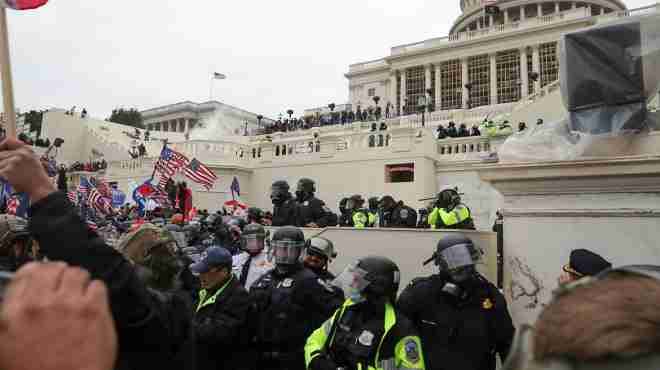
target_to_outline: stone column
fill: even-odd
[[[537,6],[537,17],[539,17],[543,16],[542,9],[542,3],[538,3]]]
[[[436,107],[435,110],[438,111],[442,109],[442,91],[441,68],[441,63],[439,62],[435,64],[435,103]]]
[[[571,9],[575,9],[577,8],[577,4],[576,2],[572,2],[571,7]]]
[[[405,100],[407,96],[406,91],[406,69],[403,69],[400,74],[401,78],[401,82],[400,103],[400,113],[401,115],[405,115],[404,106],[406,105],[406,101]]]
[[[560,4],[561,3],[557,2],[555,4],[555,13],[559,13],[560,11]]]
[[[605,13],[605,7],[602,7],[601,5],[600,14],[600,15],[604,15]]]
[[[520,21],[524,21],[526,18],[526,13],[525,11],[526,7],[527,6],[523,5],[521,6],[520,7]]]
[[[534,45],[532,46],[533,50],[533,54],[532,63],[533,71],[537,73],[538,74],[538,78],[536,82],[534,82],[534,91],[537,92],[540,90],[541,75],[540,60],[539,49],[539,45]]]
[[[489,24],[488,26],[489,28],[494,26],[494,17],[493,15],[489,15]]]
[[[431,70],[433,67],[434,66],[429,64],[424,66],[425,72],[425,89],[424,93],[426,94],[426,90],[430,89],[431,87]]]
[[[493,54],[489,54],[490,64],[490,105],[498,104],[497,74],[496,53],[491,53]]]
[[[398,71],[394,70],[390,73],[390,89],[388,101],[393,105],[396,105],[397,87],[396,80],[397,72]],[[392,115],[392,109],[394,108],[390,108],[390,112]],[[387,105],[387,102],[385,102],[385,105]]]
[[[509,14],[508,9],[505,9],[504,12],[504,24],[507,24],[509,21]]]
[[[527,62],[527,47],[520,48],[520,73],[521,87],[520,85],[521,93],[521,97],[527,97],[529,94],[529,88],[528,90],[529,82],[529,76]]]
[[[460,87],[462,91],[462,105],[463,109],[467,109],[468,108],[468,104],[467,103],[469,99],[469,95],[468,90],[463,86],[469,82],[468,79],[468,59],[469,58],[465,57],[461,59],[461,64],[462,82],[461,87]]]

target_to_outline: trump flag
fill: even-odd
[[[0,6],[14,9],[19,10],[25,10],[34,9],[42,6],[46,4],[48,0],[0,0]]]

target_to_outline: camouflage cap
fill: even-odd
[[[12,215],[2,214],[0,217],[0,247],[4,247],[10,244],[18,238],[27,236],[29,235],[28,228],[28,223],[25,219]]]
[[[143,224],[136,230],[122,237],[118,245],[118,250],[127,258],[134,263],[141,264],[154,247],[165,246],[170,255],[176,255],[176,239],[170,231],[156,226],[152,224]]]

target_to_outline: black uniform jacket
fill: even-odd
[[[121,369],[194,369],[194,348],[192,348],[192,336],[189,306],[180,295],[166,294],[150,290],[138,277],[131,263],[118,252],[109,246],[95,233],[90,231],[75,212],[71,204],[64,193],[56,191],[33,205],[30,210],[29,230],[39,243],[41,252],[52,261],[61,261],[84,268],[91,274],[92,278],[104,281],[109,290],[111,308],[119,338],[119,351],[116,368]]]
[[[200,301],[195,302],[194,307],[195,312],[193,322],[195,334],[197,368],[201,370],[232,369],[249,369],[253,367],[247,350],[248,342],[248,333],[246,324],[249,301],[248,294],[237,278],[233,277],[226,287],[217,297],[214,303],[200,306]],[[206,301],[216,293],[222,287],[217,287],[207,292]]]
[[[315,197],[313,197],[305,201],[297,203],[296,218],[296,226],[303,227],[310,223],[316,223],[319,227],[336,226],[337,224],[337,217],[328,209],[323,201]]]
[[[399,296],[398,307],[414,324],[417,328],[424,346],[426,366],[427,370],[448,370],[452,369],[473,370],[495,370],[495,353],[499,353],[502,360],[506,359],[514,334],[514,327],[503,295],[490,283],[485,278],[481,278],[481,286],[466,301],[459,301],[453,296],[441,291],[445,283],[439,275],[414,280]]]

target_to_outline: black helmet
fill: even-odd
[[[308,178],[302,178],[298,181],[297,186],[297,192],[299,191],[303,191],[309,193],[313,193],[316,191],[315,186],[315,182],[312,180]]]
[[[265,230],[263,226],[259,224],[248,224],[244,229],[241,238],[241,249],[251,254],[257,254],[261,252],[264,248],[266,234]]]
[[[286,181],[282,180],[277,180],[279,181],[276,181],[272,184],[271,189],[273,191],[277,190],[283,192],[287,192],[290,190],[290,186],[289,185]]]
[[[459,233],[453,233],[446,236],[439,241],[434,254],[435,265],[439,267],[441,272],[450,272],[465,267],[470,266],[474,267],[481,259],[483,255],[483,251],[479,248],[466,236]]]
[[[346,204],[346,209],[349,210],[354,210],[358,209],[362,207],[365,201],[361,196],[361,195],[356,194],[356,195],[351,196],[348,200]]]
[[[436,202],[436,206],[440,208],[446,208],[453,204],[461,203],[461,198],[458,192],[457,188],[450,188],[442,191],[437,195]]]
[[[281,180],[273,183],[271,187],[271,200],[274,204],[278,204],[282,203],[289,198],[290,198],[289,191],[290,188],[288,182]]]
[[[323,256],[329,263],[332,259],[336,258],[337,254],[334,248],[332,241],[323,237],[317,237],[319,236],[308,239],[305,244],[305,249],[306,253],[314,253]]]
[[[335,279],[335,284],[342,287],[347,297],[357,304],[366,300],[374,302],[384,298],[394,302],[398,291],[400,280],[400,271],[397,265],[393,261],[388,258],[380,256],[368,256],[360,259],[356,262],[346,267],[343,273]]]
[[[340,202],[339,203],[339,210],[342,214],[346,212],[346,205],[348,201],[348,198],[342,198]]]
[[[378,208],[379,202],[379,198],[377,197],[371,197],[368,199],[368,203],[369,209],[374,210]]]
[[[277,230],[274,234],[271,240],[271,252],[273,255],[276,266],[282,266],[293,265],[298,264],[305,244],[305,238],[303,232],[298,228],[291,226],[286,226]]]
[[[237,226],[240,230],[242,232],[247,223],[243,218],[236,217],[232,217],[227,221],[227,225],[231,227],[232,226]]]

